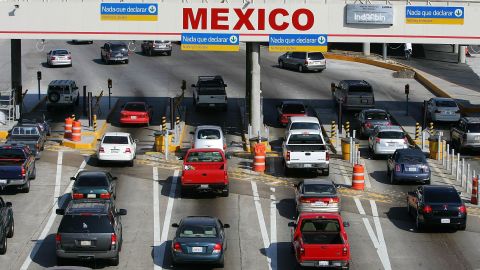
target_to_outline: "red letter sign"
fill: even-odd
[[[272,29],[274,30],[281,31],[287,29],[289,25],[289,23],[285,22],[279,25],[276,22],[276,18],[278,14],[283,15],[283,17],[288,16],[289,14],[287,10],[278,8],[277,9],[273,9],[269,15],[269,23]]]
[[[238,30],[244,25],[249,30],[255,30],[254,26],[252,24],[249,20],[250,17],[254,11],[254,9],[247,9],[244,14],[241,9],[236,8],[234,10],[238,17],[238,20],[233,29],[234,30]]]
[[[211,11],[211,29],[214,30],[228,30],[230,25],[226,24],[219,24],[219,22],[228,22],[228,17],[229,9],[227,8],[212,8]],[[226,14],[228,15],[223,15]]]
[[[189,29],[189,25],[191,25],[192,29],[198,29],[200,23],[201,21],[201,29],[206,29],[207,27],[207,9],[205,8],[199,8],[197,12],[197,16],[195,17],[194,13],[192,8],[184,8],[183,11],[183,29]]]
[[[292,16],[292,22],[293,26],[298,30],[303,31],[310,30],[314,23],[314,16],[312,12],[310,10],[306,9],[299,9],[295,11]],[[306,24],[302,25],[300,24],[299,19],[300,15],[303,15],[301,14],[306,15],[307,19],[307,20]]]

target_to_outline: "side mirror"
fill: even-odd
[[[288,225],[290,227],[296,227],[296,223],[292,221],[293,222],[289,222]]]
[[[132,140],[135,142],[133,143],[138,143],[140,141],[137,139]]]
[[[230,228],[230,225],[228,224],[224,224],[223,228]]]
[[[6,206],[8,207],[12,207],[12,203],[10,202],[6,202]]]
[[[179,224],[175,223],[174,222],[171,226],[174,228],[178,228],[179,226]]]
[[[117,215],[118,215],[122,216],[127,215],[127,210],[125,209],[119,209],[118,213],[117,211]]]
[[[349,222],[344,221],[343,224],[344,227],[349,227],[350,226]]]
[[[461,195],[463,193],[460,191],[458,191],[458,194]]]
[[[76,178],[74,177],[70,177],[70,180],[76,180]]]
[[[189,134],[194,135],[194,132],[192,131],[190,132],[189,133]]]
[[[227,87],[227,84],[222,85],[225,87]]]
[[[56,214],[59,215],[64,215],[65,211],[65,209],[56,209]]]
[[[184,158],[185,157],[181,156],[177,159],[182,160],[184,160]]]
[[[191,87],[196,87],[196,85],[195,84],[191,84]]]

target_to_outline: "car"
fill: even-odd
[[[54,80],[49,83],[47,91],[47,97],[46,104],[48,112],[54,108],[67,107],[73,112],[75,106],[78,106],[80,101],[80,93],[76,84],[75,80]]]
[[[409,148],[405,149],[399,149],[395,151],[393,155],[388,158],[387,163],[387,177],[389,177],[391,185],[399,182],[421,182],[425,184],[430,184],[431,180],[431,171],[429,165],[427,161],[424,153],[420,149],[414,148]]]
[[[47,65],[51,67],[54,66],[64,66],[66,65],[71,67],[72,65],[72,57],[71,52],[65,49],[53,49],[47,53]]]
[[[40,152],[43,151],[46,140],[46,135],[44,131],[43,133],[40,125],[35,123],[19,123],[12,128],[9,132],[6,143],[12,145],[27,145],[30,149],[34,156],[40,158]]]
[[[380,109],[365,109],[355,115],[358,126],[360,130],[360,137],[366,137],[371,136],[376,126],[391,126],[392,124],[391,120],[390,115],[386,110]]]
[[[30,180],[36,179],[36,169],[35,156],[27,145],[19,144],[7,145],[0,145],[0,189],[10,186],[17,187],[23,192],[27,194],[30,190]]]
[[[297,216],[303,212],[340,212],[340,200],[335,183],[329,179],[305,179],[295,185],[295,200]]]
[[[290,68],[298,70],[298,72],[317,71],[321,72],[326,69],[326,60],[324,56],[321,52],[288,52],[278,57],[278,66],[281,68]]]
[[[462,117],[459,122],[452,126],[450,130],[450,137],[452,146],[460,153],[466,150],[473,150],[477,151],[480,150],[480,117]]]
[[[312,130],[316,131],[321,130],[320,122],[319,122],[318,118],[314,117],[306,116],[293,116],[288,118],[288,122],[286,127],[285,129],[285,133],[284,138],[286,139],[288,135],[288,133],[292,130],[296,130],[300,129],[307,130]]]
[[[228,111],[228,100],[226,90],[227,85],[224,81],[222,76],[218,75],[213,76],[198,76],[197,84],[192,84],[191,87],[193,87],[193,103],[196,110],[203,108],[219,108],[224,111]]]
[[[146,102],[126,102],[123,106],[120,112],[120,121],[119,119],[120,124],[144,124],[149,125],[152,119],[153,114],[153,110],[151,106]]]
[[[101,48],[101,60],[107,64],[113,63],[116,62],[123,62],[126,64],[130,63],[129,62],[129,56],[128,51],[129,53],[128,47],[126,43],[117,41],[118,42],[108,42],[104,44]]]
[[[56,248],[57,265],[62,265],[66,264],[66,260],[79,259],[103,259],[110,260],[111,265],[118,266],[119,262],[119,255],[123,241],[121,216],[126,215],[128,210],[122,209],[117,210],[112,200],[94,199],[81,199],[79,200],[71,200],[65,209],[60,208],[56,210],[56,214],[62,216],[55,238]]]
[[[107,199],[111,198],[116,199],[116,189],[117,177],[112,176],[109,172],[103,171],[94,171],[82,170],[76,176],[69,178],[74,182],[72,188],[72,199],[94,198]]]
[[[163,54],[167,54],[165,55],[170,56],[172,52],[172,45],[171,41],[163,40],[151,40],[147,41],[143,41],[141,45],[141,50],[144,55],[148,55],[151,56],[158,53]]]
[[[46,136],[50,136],[51,135],[51,131],[50,120],[47,120],[44,114],[40,114],[37,112],[33,112],[31,113],[23,113],[19,122],[19,123],[24,124],[34,124],[32,123],[38,124],[40,128],[42,133]]]
[[[408,140],[404,132],[400,126],[377,126],[374,130],[373,134],[368,138],[369,150],[373,153],[374,157],[381,155],[391,155],[398,149],[409,148]]]
[[[342,105],[342,110],[349,111],[356,111],[366,109],[370,109],[375,108],[375,101],[373,89],[371,85],[367,81],[363,80],[342,80],[336,85],[332,82],[332,93],[336,106]]]
[[[197,126],[195,130],[192,144],[192,148],[217,148],[222,149],[225,151],[227,146],[221,127],[217,126],[209,125],[203,125],[201,126]]]
[[[450,98],[434,97],[427,101],[426,105],[426,110],[427,120],[435,122],[455,122],[459,121],[461,116],[460,109],[454,99]]]
[[[286,126],[290,117],[297,116],[308,116],[307,110],[307,106],[304,105],[303,102],[297,101],[284,101],[277,105],[278,122],[283,126]]]
[[[14,235],[14,220],[12,207],[12,203],[10,202],[5,202],[0,196],[0,255],[2,255],[6,253],[8,244],[7,242],[7,238],[12,238]]]
[[[177,228],[171,246],[171,252],[172,260],[174,265],[187,264],[212,264],[221,268],[225,267],[224,266],[225,253],[227,249],[227,235],[225,229],[230,227],[229,224],[223,224],[217,217],[203,216],[189,216],[182,219],[179,224],[173,222],[172,227]]]
[[[73,39],[71,42],[74,44],[81,44],[85,43],[89,44],[93,44],[93,40],[79,40]]]
[[[129,166],[133,166],[136,155],[136,144],[138,141],[133,139],[129,133],[121,132],[106,132],[103,136],[99,145],[97,153],[97,156],[99,163],[106,162],[127,162]]]
[[[454,186],[444,185],[426,185],[422,186],[418,186],[415,191],[408,192],[407,199],[407,210],[409,214],[415,218],[415,225],[418,230],[422,230],[428,226],[451,227],[461,230],[465,230],[467,222],[467,209],[458,192]]]

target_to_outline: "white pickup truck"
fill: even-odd
[[[324,176],[329,174],[329,153],[322,134],[320,130],[315,130],[300,129],[296,130],[291,130],[283,143],[282,148],[286,175],[292,169],[321,170]]]

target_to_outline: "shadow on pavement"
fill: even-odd
[[[279,215],[290,220],[294,220],[296,218],[295,215],[295,202],[293,198],[289,198],[287,199],[283,199],[279,201],[276,205]]]

